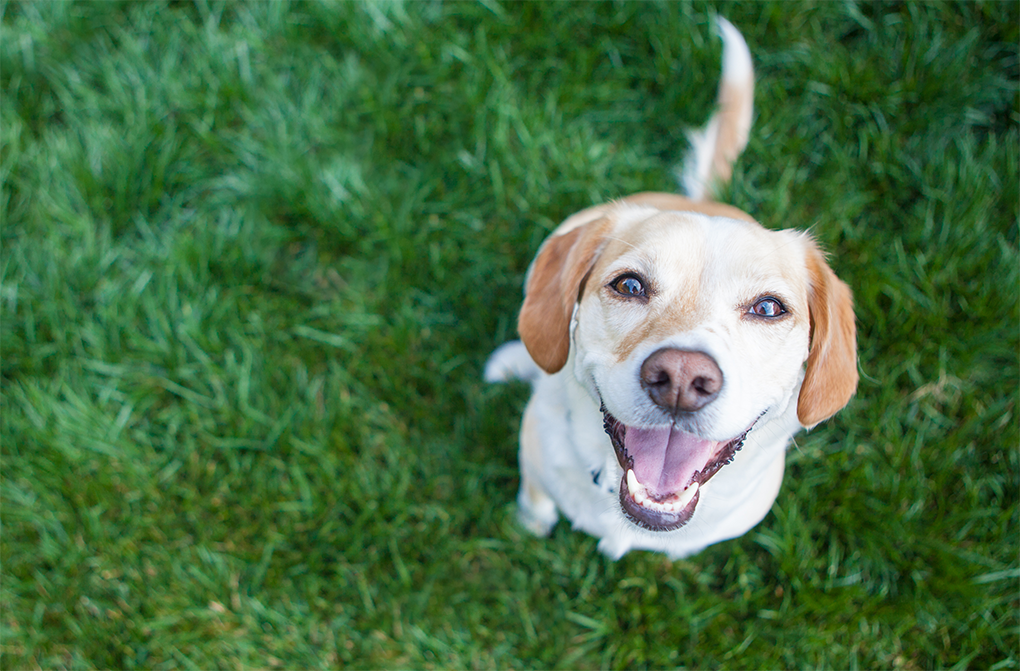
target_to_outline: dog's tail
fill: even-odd
[[[703,128],[687,134],[692,147],[679,173],[681,185],[688,197],[696,201],[706,199],[715,187],[728,182],[732,173],[732,165],[746,146],[752,121],[754,84],[753,64],[748,46],[739,31],[723,17],[716,17],[716,24],[723,41],[722,75],[718,95],[718,109]]]
[[[536,381],[542,372],[532,359],[522,341],[510,341],[497,348],[489,358],[485,366],[484,377],[485,381],[490,383],[505,382],[515,379],[531,382]]]

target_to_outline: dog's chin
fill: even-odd
[[[716,473],[732,461],[757,419],[742,433],[729,441],[709,441],[685,432],[672,425],[649,429],[627,426],[615,418],[603,405],[604,427],[611,440],[623,474],[619,489],[621,507],[626,517],[639,527],[656,532],[669,532],[684,526],[693,516],[701,497],[700,490]]]

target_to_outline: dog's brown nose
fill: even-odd
[[[647,358],[641,367],[640,376],[641,383],[655,404],[671,411],[676,410],[690,412],[698,410],[715,399],[722,387],[723,381],[722,372],[713,358],[702,352],[666,348],[657,351]]]

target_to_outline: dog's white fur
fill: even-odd
[[[746,144],[752,116],[753,72],[749,50],[737,30],[720,18],[725,55],[718,110],[703,130],[690,134],[693,147],[681,179],[692,198],[660,193],[639,194],[574,213],[545,241],[528,273],[526,297],[518,323],[522,339],[503,345],[489,358],[486,380],[528,379],[535,387],[521,424],[519,518],[535,534],[548,534],[562,512],[576,527],[601,538],[599,549],[615,559],[632,549],[660,550],[675,558],[689,555],[713,543],[743,534],[765,517],[781,486],[786,446],[795,432],[831,416],[849,401],[857,382],[854,321],[849,288],[836,278],[809,236],[796,231],[768,231],[738,209],[704,199],[712,186],[729,178],[732,164]],[[684,504],[690,517],[677,528],[652,531],[620,503],[628,494],[625,470],[605,429],[602,407],[633,435],[657,428],[721,446],[747,432],[739,451],[698,489],[698,499]],[[653,354],[664,350],[702,354],[717,364],[722,386],[705,406],[683,412],[654,401],[642,372]],[[619,278],[638,277],[647,296],[622,295]],[[777,300],[786,311],[778,316],[755,314],[761,300]]]

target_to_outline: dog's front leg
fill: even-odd
[[[535,412],[534,397],[525,410],[521,425],[519,460],[521,483],[517,499],[518,503],[518,518],[522,525],[537,536],[548,536],[559,517],[555,503],[541,483],[539,475],[544,465],[543,460],[541,438]]]

